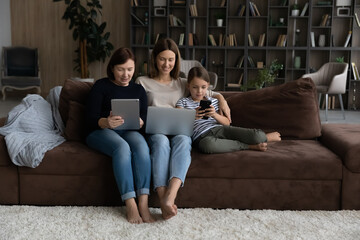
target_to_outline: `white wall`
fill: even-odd
[[[5,46],[10,46],[11,44],[11,29],[10,10],[10,0],[1,0],[0,3],[0,24],[1,22],[0,31],[0,59],[1,65],[2,63],[2,47]],[[1,79],[1,74],[0,77]]]

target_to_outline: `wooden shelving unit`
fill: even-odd
[[[130,40],[131,46],[137,58],[137,75],[146,74],[146,70],[150,52],[158,36],[168,36],[177,42],[183,59],[195,59],[201,62],[210,71],[216,72],[219,76],[217,90],[234,91],[240,88],[228,87],[228,83],[237,83],[242,76],[242,84],[246,84],[251,79],[256,77],[258,70],[257,65],[258,61],[267,66],[275,59],[284,64],[284,69],[275,81],[275,85],[294,80],[309,72],[318,70],[325,62],[335,61],[343,56],[345,62],[349,63],[349,70],[347,88],[347,92],[344,96],[344,102],[348,109],[360,109],[360,80],[355,80],[351,67],[352,61],[360,68],[360,29],[355,18],[355,12],[360,18],[360,0],[351,0],[348,16],[338,16],[337,11],[336,0],[330,1],[330,5],[325,3],[328,1],[308,0],[226,0],[222,7],[223,0],[186,1],[182,4],[175,4],[174,0],[155,1],[151,0],[137,0],[137,5],[131,0],[130,12],[138,17],[142,23],[131,17],[131,29]],[[236,38],[236,44],[227,43],[218,45],[221,37],[226,38]],[[292,8],[296,1],[300,11],[300,16],[292,16]],[[223,26],[216,26],[216,18],[219,14],[225,17]],[[253,15],[250,6],[253,2],[260,14]],[[352,34],[349,43],[345,48],[344,43],[350,30]],[[257,45],[262,34],[266,35],[263,46]],[[280,35],[286,36],[285,44],[277,43]],[[168,16],[174,16],[180,20],[173,24]],[[300,67],[294,65],[295,57],[300,57]],[[246,6],[242,16],[237,15],[242,6]],[[215,39],[216,47],[209,40],[210,33]],[[197,10],[197,15],[190,14],[194,4]],[[314,33],[315,46],[312,45],[311,32]],[[193,35],[193,44],[189,44],[189,34]],[[305,14],[301,15],[302,9],[308,4]],[[254,43],[251,47],[249,41],[249,33]],[[319,43],[319,37],[325,39],[324,44]],[[327,20],[322,24],[323,18],[327,13]],[[243,62],[240,67],[238,61],[243,57]],[[254,65],[250,64],[249,58],[253,59]],[[179,44],[183,34],[183,44]],[[165,6],[153,6],[159,3]],[[158,13],[165,13],[160,17]],[[296,34],[297,28],[300,33]]]

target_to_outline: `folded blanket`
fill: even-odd
[[[65,140],[59,133],[59,129],[55,128],[51,107],[51,104],[44,99],[40,95],[30,94],[24,98],[20,104],[15,107],[9,112],[6,124],[0,128],[0,134],[4,135],[10,158],[15,165],[35,168],[40,164],[46,152],[63,143]]]

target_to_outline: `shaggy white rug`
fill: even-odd
[[[207,239],[211,240],[222,239],[248,239],[255,240],[274,239],[278,240],[299,239],[314,240],[323,239],[329,240],[360,239],[360,211],[285,211],[263,210],[252,211],[248,210],[243,211],[230,209],[219,210],[198,208],[199,209],[179,209],[177,216],[167,221],[161,220],[159,209],[152,208],[151,211],[159,221],[149,224],[132,225],[125,220],[125,207],[47,207],[25,206],[0,206],[0,240],[30,239],[77,239],[135,239],[139,240],[148,239],[159,239],[163,240],[180,239]]]

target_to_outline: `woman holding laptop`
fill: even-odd
[[[112,114],[111,105],[111,99],[139,99],[140,109],[140,127],[144,126],[144,120],[146,120],[147,108],[147,97],[144,88],[140,85],[130,82],[133,76],[135,69],[135,57],[131,50],[126,48],[121,48],[114,52],[107,66],[107,73],[108,77],[99,80],[94,83],[89,95],[86,110],[86,119],[89,132],[86,139],[86,143],[92,148],[97,150],[111,157],[114,174],[122,199],[126,204],[127,220],[131,223],[154,222],[154,218],[151,215],[148,206],[148,198],[150,186],[151,174],[151,163],[148,145],[139,130],[116,130],[116,128],[124,124],[124,119],[120,116],[116,116]],[[138,205],[134,199],[138,196]]]
[[[177,214],[177,207],[174,203],[179,189],[184,183],[187,172],[191,162],[191,137],[183,135],[168,136],[161,134],[153,134],[146,137],[150,148],[151,154],[153,181],[154,188],[158,195],[160,200],[162,215],[164,219],[169,219]],[[147,94],[149,106],[166,107],[174,108],[179,99],[189,94],[186,87],[187,80],[179,77],[180,71],[180,60],[181,58],[179,50],[175,42],[169,38],[159,39],[155,45],[152,52],[150,62],[150,72],[149,76],[142,76],[136,79],[136,82],[142,85],[145,89]],[[222,95],[215,93],[220,102],[220,108],[230,120],[230,111],[228,106]]]

